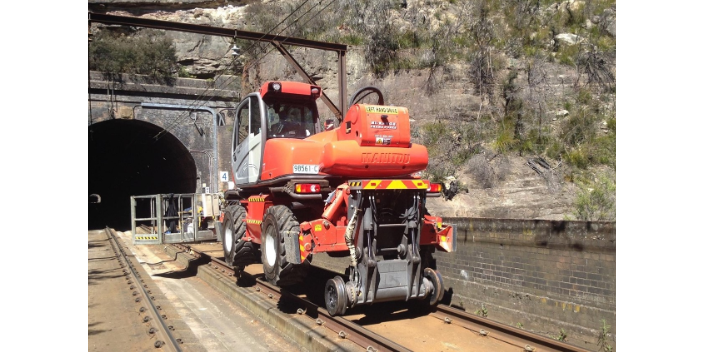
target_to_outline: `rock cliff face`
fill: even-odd
[[[467,190],[458,194],[450,200],[442,198],[429,198],[427,203],[430,210],[435,214],[447,217],[471,217],[564,220],[566,216],[571,216],[576,190],[574,184],[562,180],[559,167],[553,170],[541,170],[542,176],[528,166],[527,158],[517,157],[507,157],[501,161],[493,160],[497,165],[502,163],[501,167],[505,167],[505,173],[500,181],[496,182],[495,186],[487,188],[477,182],[470,172],[463,170],[457,179],[467,184]]]
[[[429,199],[428,204],[434,214],[444,216],[559,219],[571,214],[575,197],[575,185],[564,180],[562,165],[555,161],[550,161],[551,168],[539,172],[529,166],[528,158],[515,156],[496,158],[492,156],[488,146],[478,146],[485,151],[486,160],[493,170],[504,170],[488,188],[486,183],[477,181],[467,168],[459,171],[457,179],[466,186],[466,190],[449,200],[443,198]],[[435,121],[440,117],[448,121],[469,121],[486,107],[486,102],[473,93],[466,64],[451,64],[431,73],[430,69],[397,70],[380,79],[373,77],[364,60],[364,48],[351,46],[346,58],[348,87],[347,94],[367,85],[378,86],[385,95],[386,103],[409,108],[412,124],[421,124],[428,121]],[[291,66],[275,50],[241,72],[230,51],[235,39],[176,32],[168,32],[174,44],[178,61],[187,73],[199,78],[214,78],[227,69],[231,73],[242,73],[242,96],[266,80],[302,80]],[[130,0],[89,1],[89,11],[121,15],[232,28],[245,28],[248,20],[244,10],[248,1],[153,0],[149,1]],[[321,86],[332,101],[336,102],[339,94],[337,83],[337,54],[319,50],[290,47],[291,54]],[[556,96],[565,92],[577,78],[576,69],[554,63],[545,63],[544,68],[546,94]],[[525,69],[525,63],[505,57],[509,69]],[[549,129],[562,118],[556,110],[545,123],[545,128]],[[322,103],[318,106],[324,119],[333,117]],[[423,50],[417,49],[401,55],[424,55]],[[527,76],[518,75],[518,84],[527,85]],[[436,88],[432,96],[426,93],[430,81]],[[571,36],[561,36],[566,40],[579,40]],[[566,1],[566,5],[574,6],[575,1]],[[432,11],[428,10],[428,18],[432,18]],[[615,19],[613,19],[613,29],[615,37]]]

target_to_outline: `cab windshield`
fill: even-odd
[[[314,102],[302,101],[280,101],[265,101],[267,120],[269,128],[268,133],[268,138],[292,138],[303,139],[317,133],[315,121],[317,120],[316,111]]]

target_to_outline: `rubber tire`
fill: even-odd
[[[336,276],[333,278],[326,281],[324,296],[325,303],[328,313],[332,316],[344,315],[347,308],[347,302],[346,289],[344,281],[340,276]]]
[[[235,205],[231,205],[226,207],[223,211],[224,215],[221,229],[222,243],[223,254],[225,262],[231,265],[228,259],[232,248],[232,242],[227,242],[231,240],[231,236],[228,235],[232,230],[233,217]]]
[[[232,220],[229,224],[230,227],[226,228],[223,242],[235,248],[226,254],[226,262],[230,265],[242,269],[250,264],[257,263],[259,259],[257,252],[256,244],[250,241],[245,241],[244,238],[246,234],[246,225],[244,221],[247,213],[245,208],[240,205],[234,205],[232,213]]]
[[[289,263],[286,257],[284,238],[284,232],[300,234],[300,225],[292,211],[287,207],[283,205],[270,206],[266,211],[262,224],[261,251],[261,260],[265,277],[268,282],[277,286],[284,286],[293,285],[302,282],[306,275],[310,264],[307,258],[303,263],[297,264]]]

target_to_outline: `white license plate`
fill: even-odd
[[[319,173],[319,165],[311,164],[294,164],[293,167],[293,171],[294,173],[303,174],[315,174]]]

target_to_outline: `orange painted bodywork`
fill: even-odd
[[[297,82],[288,82],[290,81],[282,82],[268,81],[263,83],[259,90],[260,95],[264,98],[268,95],[283,94],[293,94],[301,96],[301,98],[307,98],[315,100],[319,98],[322,91],[320,86]],[[278,92],[272,89],[272,83],[277,83],[281,84],[281,88]],[[312,89],[317,89],[317,92],[313,92]]]
[[[272,201],[268,199],[270,195],[263,195],[261,196],[251,196],[245,201],[241,201],[242,205],[248,210],[244,220],[246,224],[246,233],[244,237],[244,240],[253,242],[261,245],[262,228],[261,227],[264,214],[269,207],[273,205]]]
[[[331,221],[324,219],[320,219],[301,223],[301,228],[300,247],[306,249],[306,256],[311,253],[318,253],[349,250],[346,244],[345,239],[346,224],[342,224],[334,219]],[[454,252],[453,241],[454,232],[451,226],[443,225],[441,217],[435,217],[426,215],[422,222],[420,238],[420,245],[433,245],[437,248],[445,252]],[[338,227],[332,224],[338,222]]]
[[[311,253],[317,253],[349,250],[345,241],[345,235],[347,223],[347,197],[352,189],[391,189],[395,185],[402,185],[411,189],[418,189],[419,185],[428,185],[428,180],[381,180],[362,180],[346,183],[338,186],[333,197],[324,209],[322,218],[315,220],[301,223],[301,235],[299,239],[299,243],[306,256]],[[439,249],[446,252],[454,252],[453,243],[453,227],[442,224],[442,218],[426,215],[422,220],[420,239],[420,245],[434,245]]]
[[[426,169],[428,162],[428,152],[424,146],[411,143],[410,123],[408,111],[405,107],[382,106],[357,104],[350,107],[339,127],[332,130],[314,134],[304,139],[284,138],[274,138],[264,141],[260,180],[265,181],[295,174],[294,165],[304,165],[305,174],[312,175],[317,167],[317,175],[341,177],[346,181],[335,189],[335,194],[318,219],[300,222],[299,245],[302,263],[311,253],[349,251],[345,241],[345,234],[347,223],[347,200],[351,189],[360,190],[402,189],[419,190],[427,189],[429,182],[410,175]],[[451,226],[442,225],[442,218],[425,215],[420,228],[420,245],[434,245],[442,251],[453,251],[452,245],[454,233]],[[270,100],[279,95],[288,99],[318,99],[321,93],[319,86],[296,82],[279,82],[282,86],[281,91],[272,91],[272,82],[265,82],[259,90],[262,97]],[[247,209],[247,240],[261,244],[261,222],[266,209],[273,204],[270,196],[251,196],[247,201],[241,201]]]
[[[455,236],[453,228],[442,223],[442,218],[428,215],[425,215],[421,229],[420,241],[421,245],[431,244],[436,246],[439,249],[445,252],[454,252],[453,243],[453,236]]]
[[[385,107],[363,105],[354,105],[349,110],[347,115],[339,127],[334,130],[318,133],[303,140],[293,139],[271,139],[266,142],[262,166],[261,180],[267,180],[294,173],[292,168],[294,164],[318,165],[320,174],[361,178],[405,176],[426,169],[428,162],[428,154],[425,146],[410,143],[410,125],[407,109],[402,107],[392,107],[398,114],[368,113],[366,109],[380,109]]]

